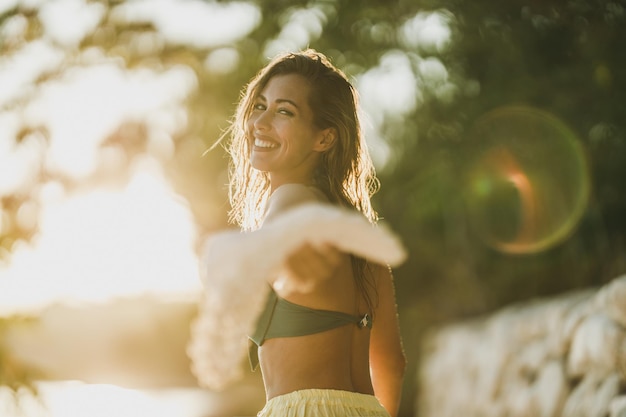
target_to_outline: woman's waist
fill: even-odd
[[[303,389],[330,389],[369,394],[373,393],[369,376],[367,363],[361,364],[364,368],[358,372],[354,367],[360,365],[354,363],[351,355],[327,354],[306,349],[296,351],[272,349],[272,347],[263,345],[260,355],[260,361],[266,392],[268,399],[276,396]],[[366,381],[354,381],[354,375],[366,375]]]
[[[280,381],[280,384],[272,384],[266,385],[266,397],[268,401],[274,398],[281,397],[297,392],[312,391],[337,391],[349,393],[356,393],[366,395],[373,395],[373,393],[360,393],[350,384],[347,385],[339,384],[326,383],[318,381],[301,381],[297,382],[293,381]]]

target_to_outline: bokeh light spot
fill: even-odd
[[[413,17],[407,20],[399,29],[399,38],[402,43],[409,47],[431,54],[444,52],[450,44],[452,39],[452,31],[451,27],[454,22],[454,15],[447,10],[443,9],[438,11],[428,12],[419,12]]]
[[[560,243],[570,235],[580,220],[586,208],[590,188],[587,163],[583,149],[574,132],[560,120],[547,113],[527,107],[504,107],[486,114],[477,121],[471,132],[471,141],[473,148],[469,155],[464,187],[468,218],[473,229],[486,244],[497,250],[512,254],[529,254],[546,250]]]

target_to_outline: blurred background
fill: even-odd
[[[512,303],[602,285],[626,271],[626,1],[622,0],[476,0],[370,1],[48,0],[0,0],[0,386],[0,414],[10,416],[146,415],[167,416],[253,415],[263,402],[262,386],[255,373],[225,393],[210,393],[196,387],[183,351],[200,286],[197,274],[197,244],[207,233],[227,227],[226,154],[220,145],[207,152],[228,125],[243,86],[275,53],[312,47],[324,53],[349,76],[359,90],[366,136],[383,186],[373,201],[383,220],[403,237],[411,258],[395,272],[401,327],[409,363],[400,415],[416,416],[420,343],[429,330],[457,320],[480,316]]]

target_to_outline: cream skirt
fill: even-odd
[[[372,417],[389,417],[388,413],[374,396],[346,391],[322,389],[306,389],[275,397],[269,400],[263,409],[256,415],[259,417]]]

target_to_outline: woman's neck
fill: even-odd
[[[311,187],[317,187],[316,181],[312,178],[304,177],[306,178],[289,177],[291,178],[277,178],[274,176],[270,175],[270,194],[272,193],[279,187],[286,184],[299,184]]]

